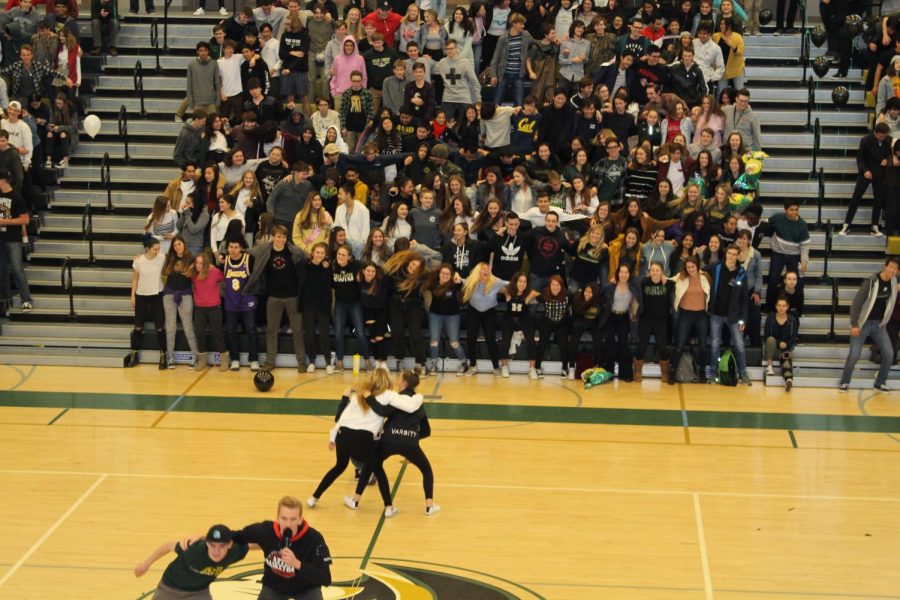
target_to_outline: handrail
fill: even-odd
[[[156,61],[156,71],[158,74],[161,70],[160,57],[160,50],[158,30],[159,18],[154,18],[151,23],[150,32],[151,47],[154,49]]]
[[[822,130],[819,117],[815,119],[813,130],[814,138],[811,175],[815,175],[817,172],[817,166],[818,154],[821,148],[821,140]]]
[[[825,238],[825,244],[824,255],[823,272],[819,279],[821,283],[829,283],[832,279],[828,273],[829,261],[833,246],[833,233],[831,220],[830,219],[826,221]]]
[[[820,167],[815,176],[817,180],[818,187],[817,200],[817,219],[815,229],[819,230],[823,228],[822,215],[822,207],[824,202],[825,194],[824,169]]]
[[[808,69],[811,47],[810,35],[805,22],[805,8],[804,11],[804,21],[803,28],[801,31],[801,39],[800,60],[803,71],[802,81],[807,84],[808,80]]]
[[[128,164],[131,160],[129,150],[129,142],[127,110],[124,104],[120,106],[118,121],[118,133],[124,144],[124,162]]]
[[[135,70],[133,78],[134,84],[134,90],[139,93],[140,101],[140,113],[141,117],[146,117],[145,100],[143,82],[143,70],[142,63],[139,59],[135,64]]]
[[[810,76],[807,83],[808,87],[807,117],[807,122],[806,126],[809,131],[812,126],[812,111],[815,103],[815,99],[814,78]]]
[[[62,291],[68,294],[69,300],[69,313],[68,318],[71,322],[76,320],[76,315],[74,305],[74,289],[72,273],[71,257],[66,257],[62,266],[61,273],[61,283]]]
[[[163,41],[163,49],[166,54],[170,53],[169,52],[168,39],[168,19],[169,9],[171,5],[173,0],[166,0],[164,4],[164,13],[163,22],[164,26]],[[157,68],[159,71],[158,55],[157,53]]]
[[[836,279],[832,279],[831,282],[832,293],[831,304],[830,327],[827,336],[827,341],[834,342],[836,338],[835,331],[835,325],[836,315],[839,304],[839,293]]]
[[[114,210],[112,201],[111,174],[109,153],[104,153],[100,169],[100,183],[105,187],[107,194],[107,212],[111,214]]]
[[[88,263],[93,265],[96,261],[94,253],[93,238],[93,233],[92,212],[90,204],[86,204],[84,210],[82,218],[82,232],[83,238],[87,240],[89,245],[89,254]]]

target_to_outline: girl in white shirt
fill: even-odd
[[[225,194],[218,201],[219,209],[213,216],[211,220],[210,233],[210,245],[216,258],[216,262],[220,262],[220,255],[218,251],[220,243],[224,240],[228,224],[233,220],[239,220],[242,226],[242,230],[245,223],[244,218],[236,208],[236,204],[235,197],[229,194]]]
[[[149,234],[161,244],[161,252],[164,256],[168,251],[171,245],[171,240],[178,234],[177,225],[178,216],[176,211],[168,207],[168,199],[164,196],[158,196],[155,201],[151,212],[147,219],[144,229],[145,233]]]
[[[409,207],[405,204],[401,202],[396,202],[391,210],[391,214],[383,220],[383,230],[388,246],[393,248],[395,241],[399,238],[412,239],[412,227],[407,219],[409,211]]]
[[[354,256],[357,260],[361,259],[364,248],[369,235],[370,227],[370,217],[367,207],[353,198],[354,190],[353,185],[345,184],[338,189],[338,205],[335,215],[334,226],[343,228],[346,233],[346,239],[352,250]]]
[[[160,354],[159,370],[167,369],[167,364],[165,352],[166,342],[165,319],[161,293],[163,289],[161,276],[166,256],[160,252],[160,241],[147,234],[144,241],[144,254],[137,256],[132,263],[131,306],[135,313],[134,327],[131,336],[131,351],[126,360],[126,367],[133,367],[138,364],[141,340],[145,323],[148,319],[154,322]]]

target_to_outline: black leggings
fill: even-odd
[[[655,347],[658,360],[668,360],[669,356],[669,352],[666,345],[668,338],[668,319],[667,315],[649,315],[645,314],[640,317],[638,325],[639,333],[639,340],[635,356],[636,360],[643,361],[645,356],[651,334],[655,337]]]
[[[610,317],[606,329],[606,339],[607,355],[606,370],[612,373],[616,362],[619,366],[618,378],[627,381],[633,380],[633,371],[632,356],[628,341],[631,329],[631,321],[628,313],[618,314],[612,313]]]
[[[418,444],[401,443],[388,441],[381,441],[378,446],[378,456],[371,466],[367,462],[360,473],[356,490],[358,496],[362,495],[373,470],[377,479],[379,489],[384,505],[388,506],[392,504],[390,489],[383,467],[383,462],[392,455],[401,455],[418,468],[422,474],[424,492],[426,500],[433,498],[434,478],[433,470],[427,457],[424,452]],[[376,465],[378,470],[374,472]]]
[[[381,467],[381,462],[377,462],[377,450],[372,432],[341,427],[335,440],[336,448],[336,463],[325,475],[313,494],[316,499],[320,498],[335,480],[346,470],[351,458],[358,460],[371,466],[371,471],[378,477],[385,478],[384,473]]]
[[[376,360],[386,360],[388,353],[388,342],[385,338],[387,331],[388,311],[387,307],[376,309],[363,308],[363,315],[365,326],[368,332],[371,352],[373,356]]]
[[[568,364],[568,344],[569,321],[567,317],[560,321],[552,321],[541,315],[537,320],[537,327],[539,334],[535,359],[535,368],[540,369],[543,361],[544,356],[549,345],[551,336],[553,336],[560,349],[561,360],[564,369]]]
[[[330,364],[331,345],[329,324],[330,320],[330,302],[318,302],[316,303],[304,303],[302,309],[302,319],[305,337],[305,347],[310,363],[314,365],[316,354],[316,329],[318,326],[318,337],[320,349],[326,364]]]
[[[598,365],[603,364],[603,348],[602,331],[596,318],[590,321],[578,318],[572,324],[569,336],[568,366],[576,367],[576,359],[581,338],[584,332],[590,332],[593,354],[593,361],[594,365]]]
[[[470,305],[466,313],[466,332],[467,350],[470,366],[476,365],[477,359],[477,342],[479,329],[483,329],[485,341],[494,370],[499,368],[499,352],[497,344],[497,322],[496,309],[492,308],[483,312],[479,311]]]
[[[213,341],[213,350],[223,354],[226,349],[223,332],[223,328],[222,311],[221,306],[205,307],[201,307],[195,306],[193,315],[194,329],[198,345],[198,351],[204,354],[207,350],[206,338],[208,329]]]
[[[134,328],[131,335],[131,349],[135,351],[140,351],[141,337],[146,320],[152,320],[157,334],[159,349],[165,352],[166,344],[165,315],[163,307],[161,294],[151,296],[139,295],[135,294],[135,313]]]
[[[535,359],[535,326],[534,321],[530,315],[524,315],[517,317],[512,316],[508,311],[503,317],[501,323],[502,336],[499,351],[500,359],[507,360],[510,358],[509,353],[510,344],[515,331],[522,331],[526,350],[526,359],[530,361]]]
[[[425,314],[423,306],[417,302],[403,302],[398,299],[393,299],[390,305],[390,326],[393,343],[393,355],[400,362],[406,355],[407,343],[408,339],[416,364],[421,365],[425,363],[425,354],[422,330]],[[404,328],[408,329],[408,338],[404,334]]]

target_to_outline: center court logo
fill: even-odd
[[[484,573],[451,566],[408,560],[388,558],[373,558],[354,580],[337,582],[323,589],[323,600],[341,600],[345,599],[368,600],[545,600],[542,596],[516,583]],[[233,566],[225,570],[209,588],[214,600],[245,600],[256,598],[260,591],[263,572],[262,562]],[[149,600],[153,595],[153,590],[140,595],[138,600]],[[335,560],[358,561],[362,557],[343,557]]]

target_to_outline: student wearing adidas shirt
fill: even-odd
[[[378,445],[376,461],[379,467],[389,456],[400,455],[417,467],[422,474],[425,503],[425,515],[430,516],[440,511],[441,507],[433,502],[434,475],[429,461],[419,445],[419,441],[430,436],[431,430],[423,404],[423,396],[415,392],[420,380],[420,370],[403,370],[397,377],[396,386],[400,393],[392,391],[386,370],[378,369],[372,376],[373,387],[384,390],[379,394],[374,395],[365,391],[367,404],[374,412],[387,418],[384,424],[382,437]],[[368,465],[360,471],[355,495],[344,498],[345,505],[355,511],[372,470]],[[400,511],[393,505],[386,476],[378,480],[379,490],[385,505],[384,516],[390,518]]]
[[[707,377],[713,377],[718,369],[722,339],[721,331],[723,326],[728,326],[730,333],[732,346],[738,365],[738,369],[741,383],[750,386],[752,383],[747,373],[746,358],[744,342],[744,333],[748,309],[749,295],[747,274],[738,262],[739,250],[736,246],[731,246],[726,251],[725,260],[710,266],[706,270],[712,282],[710,290],[709,311],[711,346],[711,354]]]
[[[889,256],[880,272],[869,277],[861,283],[850,307],[850,346],[839,384],[839,391],[846,394],[855,367],[867,338],[872,338],[881,353],[881,362],[873,387],[882,392],[891,391],[886,382],[892,365],[894,352],[886,327],[891,318],[898,292],[897,276],[900,271],[900,259]]]
[[[514,274],[522,270],[525,256],[525,249],[524,238],[519,235],[520,219],[517,213],[511,212],[506,214],[506,227],[504,231],[492,239],[488,249],[492,254],[490,262],[493,274],[500,279],[511,281]]]
[[[331,554],[321,533],[310,526],[302,516],[303,507],[299,499],[286,495],[279,501],[276,521],[264,521],[246,526],[234,536],[236,541],[257,545],[265,557],[262,584],[259,600],[314,600],[322,598],[321,588],[331,585],[332,579],[330,569],[332,561]]]

